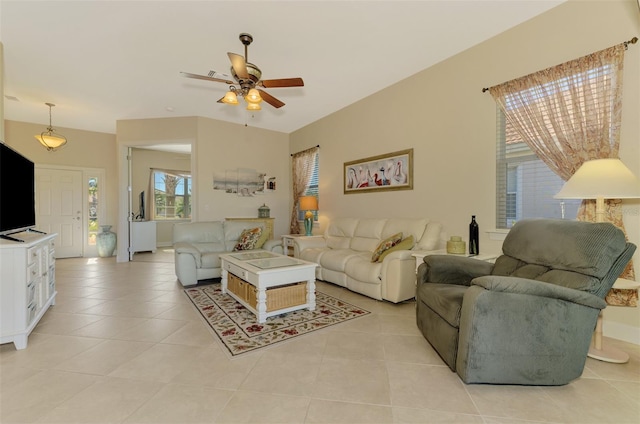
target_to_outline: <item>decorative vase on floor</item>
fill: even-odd
[[[112,225],[104,225],[100,227],[103,231],[97,234],[97,249],[99,257],[108,257],[112,256],[116,246],[116,234],[110,231]]]

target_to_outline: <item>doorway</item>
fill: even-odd
[[[104,186],[104,170],[69,167],[45,166],[36,165],[35,172],[36,212],[36,228],[48,233],[57,233],[56,244],[56,258],[89,257],[98,255],[95,241],[98,230],[98,224],[104,216],[106,201]],[[100,184],[96,190],[96,183]]]

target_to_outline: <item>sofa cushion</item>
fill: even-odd
[[[262,228],[257,227],[243,230],[233,250],[235,251],[248,250],[252,250],[254,249],[259,238],[262,233]]]
[[[200,268],[220,268],[221,266],[220,256],[221,252],[209,252],[201,255],[201,264]]]
[[[408,219],[392,218],[386,220],[380,239],[384,239],[401,231],[406,238],[412,234],[417,242],[423,234],[429,219]]]
[[[384,251],[378,258],[377,262],[382,262],[386,256],[390,253],[394,251],[403,250],[411,250],[415,243],[414,235],[410,235],[402,240],[398,243],[392,247]]]
[[[362,252],[348,259],[345,268],[345,273],[351,278],[360,282],[375,284],[381,284],[381,281],[379,277],[382,265],[381,263],[371,263],[370,259],[369,252]]]
[[[442,225],[439,223],[429,222],[424,230],[424,233],[416,239],[417,241],[417,250],[437,250],[440,243],[440,238],[442,229]]]
[[[346,264],[349,259],[357,255],[359,253],[349,249],[331,249],[326,251],[320,256],[320,260],[319,264],[324,268],[334,271],[344,272]]]
[[[201,222],[179,223],[173,225],[173,245],[178,242],[197,243],[223,242],[225,239],[225,233],[223,223],[219,221],[213,222]]]
[[[358,220],[354,218],[339,218],[330,223],[325,232],[325,237],[327,241],[327,247],[334,249],[344,249],[349,248]]]
[[[371,262],[378,262],[380,255],[384,252],[397,244],[401,241],[403,237],[403,233],[399,232],[381,241],[378,245],[374,250],[371,258]]]
[[[382,236],[382,230],[387,219],[360,219],[356,227],[349,246],[352,250],[364,252],[371,252],[375,250],[381,240],[386,238]]]

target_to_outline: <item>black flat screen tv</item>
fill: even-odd
[[[35,228],[35,186],[34,163],[0,141],[0,235],[7,235]]]

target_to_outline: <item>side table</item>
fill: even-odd
[[[282,235],[283,253],[287,256],[291,256],[291,257],[295,256],[294,253],[294,239],[301,237],[322,237],[320,236],[307,236],[304,234],[289,234],[285,235]]]
[[[415,251],[412,255],[416,261],[416,273],[420,264],[423,263],[424,256],[437,255],[448,255],[455,256],[468,257],[479,260],[483,261],[492,262],[499,256],[499,253],[485,253],[476,255],[462,254],[450,254],[446,252],[446,249],[440,249],[442,250],[422,251]]]

